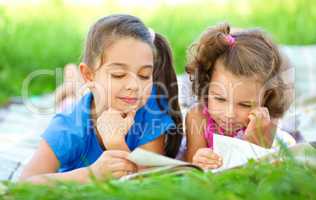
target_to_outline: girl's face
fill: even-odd
[[[249,121],[248,117],[250,113],[250,111],[262,104],[262,98],[260,94],[262,93],[263,85],[259,81],[252,77],[237,76],[228,71],[224,69],[223,63],[219,59],[215,64],[215,69],[212,75],[211,80],[209,84],[208,99],[208,110],[217,124],[225,130],[228,134],[233,132],[241,128],[247,127]]]
[[[104,64],[98,68],[94,68],[93,83],[91,89],[94,95],[96,110],[100,115],[102,111],[110,108],[121,111],[123,113],[127,113],[131,111],[135,111],[144,105],[151,94],[153,79],[152,80],[153,68],[153,51],[149,45],[141,41],[131,38],[122,38],[116,42],[106,50],[105,55]]]

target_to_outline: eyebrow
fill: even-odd
[[[214,91],[210,90],[210,92],[216,95],[223,96],[223,95]]]
[[[107,64],[106,67],[116,66],[126,69],[129,67],[127,64],[118,62],[114,62]],[[153,65],[144,65],[142,66],[140,67],[142,68],[153,68]]]
[[[246,100],[248,101],[243,101],[237,102],[240,104],[252,104],[257,105],[257,102],[252,100]],[[216,95],[218,95],[224,98],[226,97],[223,97],[223,95],[214,91],[210,90],[210,92]]]

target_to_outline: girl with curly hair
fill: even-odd
[[[205,31],[197,43],[193,44],[189,50],[188,61],[186,68],[192,82],[193,93],[198,97],[198,104],[192,107],[189,111],[186,117],[187,155],[187,160],[206,169],[213,169],[222,166],[222,158],[213,151],[213,135],[218,134],[245,140],[263,147],[268,148],[273,146],[276,136],[277,123],[280,118],[289,107],[291,100],[291,86],[287,85],[281,74],[284,70],[288,69],[288,64],[280,53],[277,46],[272,41],[264,32],[258,29],[248,30],[244,30],[231,34],[229,24],[223,24],[210,28]]]

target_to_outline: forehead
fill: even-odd
[[[258,98],[259,94],[263,91],[263,84],[254,77],[238,76],[237,76],[233,74],[229,71],[224,68],[225,67],[219,64],[215,64],[215,71],[214,69],[209,87],[211,91],[218,93],[222,95],[231,95],[233,94],[237,99],[244,100],[253,100]]]
[[[143,66],[153,65],[153,52],[151,48],[147,43],[131,38],[123,38],[114,42],[110,47],[106,49],[105,53],[104,62],[105,60],[104,65],[106,65],[112,63],[122,63],[126,65],[127,67],[132,68],[139,68]]]

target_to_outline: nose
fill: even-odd
[[[225,116],[227,119],[231,119],[235,117],[235,112],[234,105],[231,103],[229,103],[226,110]]]
[[[134,91],[138,91],[139,87],[139,81],[134,76],[130,76],[127,81],[125,87],[127,90]]]

